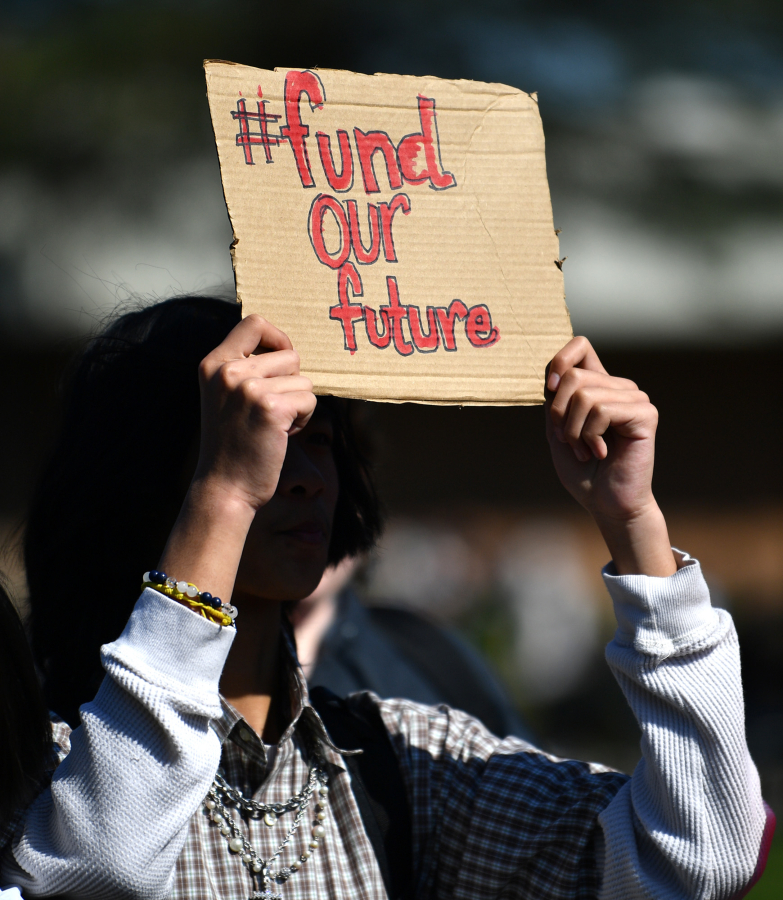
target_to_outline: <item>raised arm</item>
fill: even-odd
[[[546,413],[547,434],[556,470],[562,483],[577,501],[590,512],[602,533],[619,574],[671,575],[677,570],[664,518],[652,492],[655,436],[659,414],[646,395],[631,380],[609,376],[586,337],[575,337],[554,357],[548,369]]]
[[[566,488],[593,515],[613,559],[604,574],[618,616],[618,629],[606,655],[641,727],[643,757],[632,778],[602,814],[602,898],[728,898],[741,895],[760,870],[775,818],[767,816],[760,792],[759,779],[746,747],[739,653],[733,624],[727,612],[713,609],[697,562],[670,548],[666,523],[651,491],[657,414],[648,397],[629,381],[608,375],[587,339],[575,338],[553,359],[548,373],[547,432],[557,473]]]
[[[202,425],[198,465],[181,511],[158,566],[164,572],[183,573],[194,584],[208,586],[211,594],[228,599],[231,595],[247,534],[256,512],[272,498],[277,487],[290,437],[303,429],[316,407],[311,380],[299,375],[299,358],[287,336],[260,316],[251,314],[236,326],[225,340],[201,362],[200,371]]]

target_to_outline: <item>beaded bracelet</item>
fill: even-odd
[[[142,589],[151,588],[186,605],[194,611],[206,618],[222,626],[234,625],[238,612],[235,607],[230,604],[224,604],[219,597],[213,597],[209,592],[200,592],[196,586],[188,582],[178,581],[157,570],[151,570],[143,574]]]

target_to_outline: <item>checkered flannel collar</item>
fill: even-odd
[[[283,747],[292,740],[295,732],[299,731],[300,735],[313,738],[341,756],[352,755],[357,751],[342,750],[333,743],[319,715],[310,702],[308,687],[296,654],[295,648],[288,634],[283,631],[282,638],[281,656],[287,678],[293,718],[281,737],[279,746]],[[247,749],[256,750],[266,761],[266,752],[261,740],[237,710],[221,695],[222,716],[212,722],[212,727],[223,745],[229,740]]]

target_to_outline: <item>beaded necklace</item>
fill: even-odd
[[[326,801],[328,796],[327,776],[321,760],[314,753],[310,766],[307,782],[299,792],[282,804],[266,804],[244,797],[242,792],[226,783],[223,770],[219,770],[204,801],[204,807],[212,822],[226,839],[229,851],[238,855],[254,879],[258,879],[260,890],[255,891],[249,900],[282,900],[282,895],[274,891],[273,884],[285,883],[311,856],[325,835]],[[293,823],[277,849],[268,859],[263,859],[249,842],[228,811],[233,808],[242,816],[255,819],[263,818],[264,823],[271,829],[286,812],[296,812]],[[295,861],[276,870],[270,868],[299,828],[312,798],[317,791],[315,814],[309,844]]]

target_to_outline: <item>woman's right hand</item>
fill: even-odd
[[[200,366],[201,400],[201,438],[198,464],[182,507],[157,568],[174,577],[184,579],[226,600],[231,596],[246,537],[256,513],[275,494],[290,436],[305,427],[317,404],[310,380],[299,375],[299,358],[285,334],[258,315],[249,315],[231,331],[224,341],[203,360]]]
[[[309,379],[299,374],[299,357],[286,335],[259,315],[251,314],[234,327],[225,340],[201,362],[199,370],[201,393],[201,443],[194,481],[246,504],[254,511],[268,502],[276,490],[289,439],[307,424],[316,406],[316,399]]]

